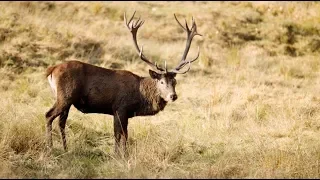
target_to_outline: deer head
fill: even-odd
[[[156,80],[158,89],[162,98],[166,101],[176,101],[177,97],[175,90],[176,81],[175,78],[176,74],[183,74],[187,73],[190,69],[191,63],[198,59],[200,53],[199,46],[197,55],[194,59],[190,60],[186,60],[187,55],[189,51],[193,37],[197,35],[203,36],[197,32],[197,26],[192,16],[192,25],[190,30],[186,20],[185,21],[186,26],[184,27],[178,20],[175,14],[174,15],[175,18],[180,27],[187,33],[187,37],[186,46],[184,52],[180,61],[176,67],[170,70],[167,70],[166,61],[165,62],[165,67],[163,68],[159,67],[156,63],[151,63],[146,57],[143,53],[143,45],[140,50],[137,41],[137,32],[139,28],[143,25],[144,21],[140,20],[140,17],[135,23],[133,20],[136,10],[128,22],[124,12],[124,20],[125,24],[130,31],[132,35],[133,41],[140,58],[155,70],[149,70],[149,73],[152,79]],[[184,71],[180,71],[180,70],[188,64],[188,68]]]

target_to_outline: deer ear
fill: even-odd
[[[157,73],[156,72],[149,69],[149,73],[152,79],[159,79],[157,80],[161,79],[161,75]]]

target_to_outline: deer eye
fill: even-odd
[[[164,82],[162,81],[159,82],[162,84],[164,84]]]

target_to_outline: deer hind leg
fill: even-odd
[[[53,146],[51,133],[52,129],[52,124],[53,120],[58,116],[53,116],[53,112],[55,111],[57,104],[55,103],[51,109],[47,112],[45,116],[46,116],[47,123],[46,124],[46,131],[47,141],[47,145],[50,149]]]
[[[46,116],[47,123],[46,124],[46,128],[47,144],[48,148],[51,148],[53,146],[52,137],[52,123],[54,119],[62,113],[67,110],[69,111],[70,105],[64,104],[62,104],[58,102],[56,102],[51,109],[47,112],[45,116]]]
[[[65,134],[65,128],[66,122],[68,115],[70,107],[70,105],[66,110],[61,113],[59,119],[59,124],[61,135],[61,137],[63,145],[64,150],[67,151],[66,139]]]

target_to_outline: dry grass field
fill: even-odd
[[[0,178],[7,178],[320,178],[320,58],[320,3],[316,2],[0,2]],[[161,112],[154,116],[130,118],[129,123],[129,157],[125,159],[117,158],[114,153],[113,117],[109,115],[95,114],[83,114],[72,107],[67,122],[66,133],[69,148],[68,152],[63,151],[57,120],[53,121],[53,139],[54,147],[51,153],[45,152],[45,114],[54,103],[54,98],[48,82],[44,76],[46,68],[70,59],[75,59],[107,68],[128,70],[141,76],[148,76],[148,66],[140,60],[134,48],[130,34],[123,23],[123,13],[132,14],[135,10],[145,21],[138,34],[139,45],[144,44],[144,53],[153,60],[161,64],[166,60],[169,67],[175,66],[181,58],[185,45],[186,35],[174,20],[174,12],[182,22],[185,17],[190,24],[192,15],[197,22],[198,30],[203,36],[195,36],[188,57],[194,57],[199,44],[201,53],[199,59],[193,63],[190,71],[186,74],[177,76],[177,88],[178,100],[170,104]]]

